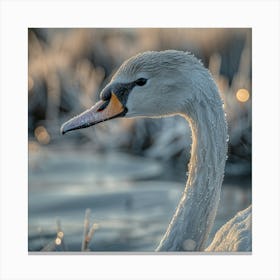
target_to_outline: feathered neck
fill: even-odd
[[[215,218],[217,209],[219,203],[221,187],[223,179],[227,150],[227,125],[220,96],[213,81],[212,90],[210,100],[208,93],[207,97],[197,100],[192,103],[186,103],[183,115],[189,123],[192,131],[192,141],[191,158],[189,164],[189,175],[183,195],[174,215],[163,238],[158,246],[157,251],[202,251],[204,248]],[[209,93],[209,88],[204,92]]]

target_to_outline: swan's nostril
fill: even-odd
[[[97,112],[101,112],[102,111],[106,108],[109,103],[109,99],[107,100],[102,99],[104,100],[102,101],[106,101],[102,104],[101,105],[98,109]]]

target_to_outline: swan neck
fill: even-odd
[[[199,102],[186,105],[186,111],[183,115],[189,123],[192,131],[192,141],[191,156],[188,168],[189,174],[185,189],[183,195],[169,226],[166,233],[157,249],[159,251],[200,251],[204,249],[215,218],[220,196],[221,185],[223,180],[227,149],[227,126],[221,100],[219,95],[213,105],[208,102]]]

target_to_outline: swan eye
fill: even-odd
[[[146,84],[147,80],[148,79],[142,78],[140,78],[135,81],[135,82],[137,86],[144,86]]]

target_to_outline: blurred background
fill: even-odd
[[[191,139],[189,126],[182,117],[173,117],[160,119],[117,119],[61,136],[60,127],[62,123],[93,105],[98,99],[100,91],[109,81],[111,76],[126,59],[142,51],[173,49],[189,51],[199,58],[210,71],[218,85],[224,103],[229,129],[229,140],[228,157],[219,209],[214,226],[209,238],[209,242],[219,227],[241,210],[251,204],[251,140],[252,97],[251,76],[252,72],[251,55],[252,34],[250,29],[84,29],[39,29],[29,28],[28,33],[28,160],[29,169],[28,202],[29,207],[28,220],[28,251],[153,251],[159,242],[173,214],[184,187],[187,176],[186,170],[190,155]]]

